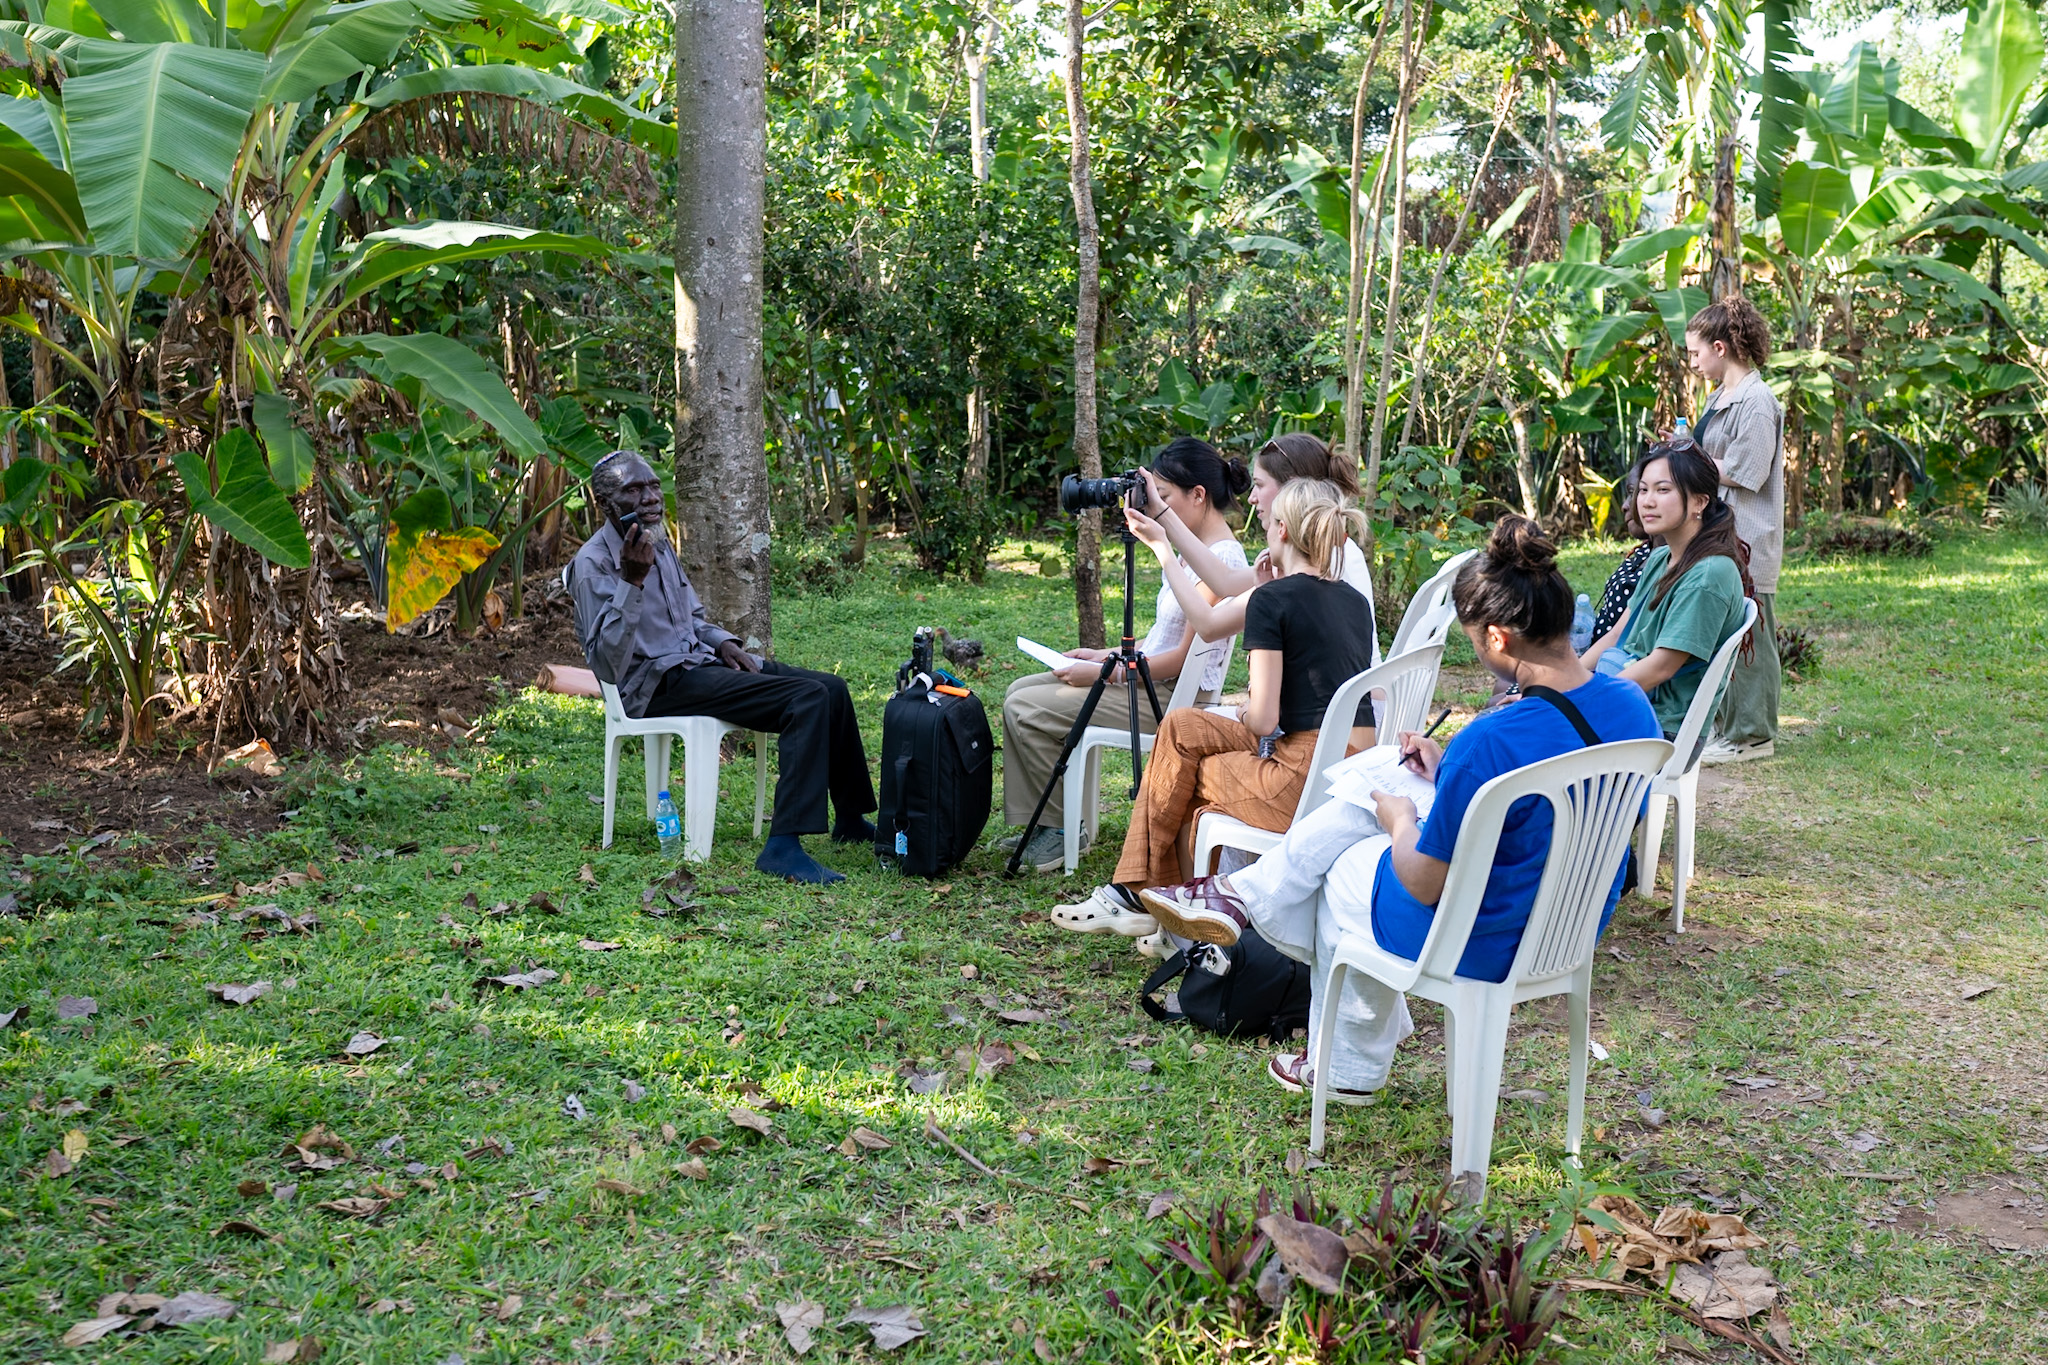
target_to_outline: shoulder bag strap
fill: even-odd
[[[1587,747],[1597,746],[1603,742],[1597,732],[1591,727],[1577,707],[1562,694],[1550,687],[1537,685],[1522,689],[1524,697],[1543,700],[1556,708],[1572,726]]]
[[[1177,952],[1155,969],[1141,986],[1139,1000],[1140,1007],[1156,1022],[1180,1022],[1185,1018],[1182,1014],[1170,1011],[1152,998],[1154,993],[1182,975],[1189,966],[1185,950]]]

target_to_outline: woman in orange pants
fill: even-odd
[[[1347,680],[1371,667],[1374,633],[1371,607],[1359,592],[1341,580],[1342,552],[1352,527],[1362,527],[1363,514],[1346,506],[1334,484],[1300,478],[1284,485],[1274,501],[1271,533],[1276,577],[1254,589],[1246,605],[1243,637],[1250,670],[1250,700],[1236,719],[1192,707],[1170,714],[1159,727],[1114,879],[1081,902],[1055,907],[1051,919],[1069,930],[1141,936],[1154,932],[1157,923],[1137,902],[1138,889],[1186,879],[1187,834],[1200,811],[1213,808],[1261,828],[1282,831],[1293,818],[1328,701]],[[1370,701],[1362,705],[1352,747],[1371,743]]]

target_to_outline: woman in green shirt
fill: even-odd
[[[1719,471],[1690,438],[1651,445],[1636,474],[1637,513],[1645,532],[1665,542],[1649,556],[1623,618],[1581,656],[1596,672],[1629,679],[1643,688],[1667,736],[1680,730],[1709,659],[1742,624],[1745,598],[1751,594],[1747,547],[1737,536],[1733,511],[1718,498]]]

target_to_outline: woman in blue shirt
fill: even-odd
[[[1322,992],[1339,938],[1370,933],[1381,947],[1411,959],[1419,954],[1432,922],[1465,812],[1479,789],[1496,776],[1585,746],[1563,709],[1535,690],[1550,689],[1577,711],[1604,742],[1659,737],[1659,725],[1642,689],[1631,682],[1596,675],[1571,649],[1572,591],[1555,563],[1556,548],[1529,518],[1509,516],[1495,524],[1487,548],[1460,571],[1451,594],[1461,623],[1479,658],[1496,676],[1521,686],[1526,699],[1484,714],[1463,728],[1447,749],[1414,732],[1396,739],[1409,766],[1437,789],[1426,820],[1409,799],[1375,791],[1374,811],[1334,798],[1291,828],[1279,847],[1243,871],[1142,892],[1141,900],[1168,931],[1202,941],[1231,944],[1251,925],[1281,952],[1314,966],[1309,1038],[1319,1038]],[[1549,802],[1530,796],[1511,807],[1504,821],[1485,894],[1458,974],[1482,980],[1504,981],[1519,945],[1548,854],[1553,818]],[[1341,1102],[1363,1103],[1385,1083],[1395,1047],[1411,1028],[1403,997],[1355,972],[1344,986],[1330,1076],[1332,1094]],[[1363,842],[1374,870],[1369,895],[1320,896],[1324,880],[1340,856]],[[1282,1053],[1268,1063],[1272,1078],[1292,1091],[1312,1085],[1313,1069],[1305,1054]],[[1618,875],[1601,917],[1603,932],[1620,893]]]

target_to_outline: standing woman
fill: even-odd
[[[1782,408],[1759,372],[1769,355],[1770,337],[1764,318],[1746,298],[1735,294],[1698,312],[1688,325],[1686,337],[1691,366],[1716,387],[1695,426],[1694,437],[1719,471],[1720,496],[1734,510],[1736,533],[1749,547],[1748,567],[1759,615],[1752,646],[1736,661],[1717,715],[1715,735],[1702,753],[1701,762],[1709,765],[1772,757],[1777,730],[1782,672],[1775,637],[1774,601],[1782,562],[1785,494]]]

